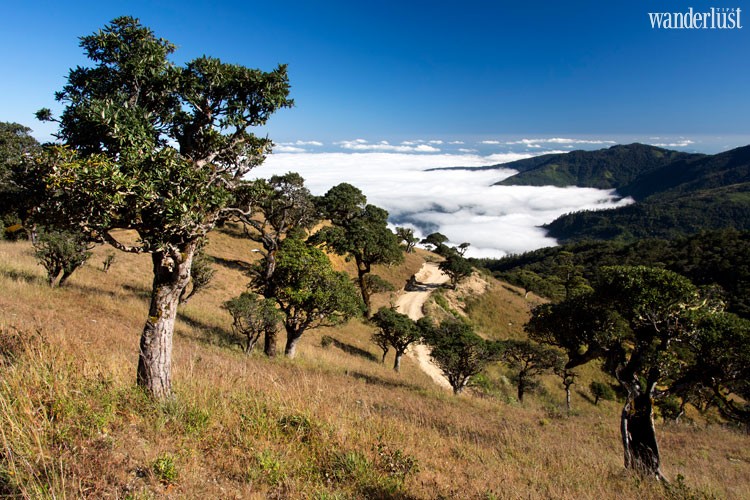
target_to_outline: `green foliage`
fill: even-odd
[[[605,383],[597,381],[591,381],[589,388],[591,392],[595,399],[594,404],[598,404],[600,399],[607,400],[615,400],[616,394],[614,390],[610,384]]]
[[[526,340],[508,340],[503,343],[503,350],[502,359],[509,367],[517,372],[516,380],[517,384],[517,394],[519,402],[522,402],[525,394],[536,385],[536,380],[539,375],[563,365],[564,359],[562,353],[557,349]]]
[[[229,217],[243,222],[247,236],[253,240],[262,244],[266,265],[262,272],[263,279],[267,281],[275,270],[275,260],[274,255],[283,239],[297,232],[309,230],[319,221],[320,216],[312,195],[304,185],[304,180],[299,174],[291,172],[280,176],[276,175],[267,180],[261,179],[243,182],[236,191],[229,212]]]
[[[362,305],[355,288],[346,273],[334,271],[328,258],[321,250],[295,238],[287,238],[282,243],[276,256],[277,262],[275,271],[267,285],[266,294],[277,302],[284,316],[284,325],[287,332],[287,355],[294,355],[289,352],[290,343],[295,341],[307,330],[321,326],[339,324],[362,312]],[[261,261],[260,266],[266,265]]]
[[[444,261],[440,262],[438,266],[440,270],[447,274],[451,278],[451,283],[454,288],[464,279],[469,277],[473,272],[473,267],[468,260],[464,258],[456,252],[446,252],[447,256]]]
[[[379,332],[373,335],[373,340],[383,351],[386,355],[389,346],[393,347],[396,352],[396,359],[394,365],[394,370],[398,371],[400,358],[405,352],[409,345],[419,341],[421,337],[421,332],[414,321],[404,314],[399,313],[395,309],[383,307],[372,317],[372,322],[379,328]]]
[[[376,291],[370,287],[374,282],[366,277],[371,271],[371,266],[377,264],[395,265],[403,261],[403,254],[397,238],[388,228],[388,212],[381,208],[366,203],[366,198],[359,189],[346,183],[342,183],[330,189],[318,202],[320,209],[331,221],[333,225],[323,228],[311,237],[310,241],[314,244],[320,244],[340,255],[344,255],[354,260],[357,266],[358,282],[368,315],[370,314],[370,295]]]
[[[445,244],[449,241],[448,237],[438,232],[429,234],[426,238],[422,239],[420,243],[432,247],[432,251],[442,256],[446,248]]]
[[[246,292],[226,302],[222,305],[233,317],[232,329],[235,334],[246,337],[245,352],[251,352],[261,335],[268,334],[274,335],[278,329],[282,316],[273,299],[266,299],[254,293]]]
[[[51,228],[38,228],[37,238],[34,243],[35,255],[38,261],[47,271],[47,280],[50,287],[63,286],[76,269],[83,265],[91,257],[90,244],[82,234]]]
[[[32,174],[33,166],[33,158],[39,151],[39,144],[30,134],[32,129],[16,123],[0,122],[0,216],[3,222],[2,229],[16,222],[25,220],[37,200],[42,187],[38,179]]]
[[[175,484],[179,476],[177,466],[174,457],[170,454],[163,454],[156,459],[152,464],[152,470],[158,480],[163,483],[168,485],[171,484]]]
[[[419,242],[419,238],[414,235],[413,229],[409,228],[401,227],[396,227],[396,235],[399,240],[400,244],[404,245],[404,251],[407,253],[413,253],[415,245]]]
[[[455,394],[459,394],[469,382],[471,378],[481,372],[489,362],[499,359],[502,351],[501,343],[485,340],[474,332],[471,326],[463,322],[454,320],[446,320],[435,326],[430,319],[426,317],[418,321],[425,343],[431,347],[431,357],[441,369],[450,383]]]
[[[718,285],[724,290],[728,311],[750,318],[750,232],[740,232],[732,230],[706,232],[669,241],[652,239],[642,240],[629,244],[613,242],[584,242],[537,250],[496,260],[476,261],[494,272],[497,277],[520,286],[525,286],[537,293],[555,300],[563,300],[565,293],[554,272],[560,255],[564,252],[573,253],[573,265],[582,267],[583,279],[594,280],[599,267],[609,265],[641,265],[664,268],[685,276],[698,286]]]
[[[116,256],[114,252],[108,252],[102,262],[102,271],[106,273],[107,273],[116,260]]]
[[[178,68],[167,59],[175,47],[132,18],[121,16],[93,35],[82,37],[81,44],[94,66],[73,68],[64,87],[55,97],[66,105],[60,120],[59,136],[71,150],[52,150],[48,177],[55,196],[52,204],[88,230],[105,233],[116,226],[138,230],[144,250],[155,250],[203,236],[210,229],[229,200],[229,194],[249,169],[261,163],[271,141],[254,137],[247,128],[264,124],[273,112],[292,103],[287,97],[289,86],[284,66],[269,73],[224,63],[204,56]]]

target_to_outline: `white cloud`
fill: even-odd
[[[457,140],[455,141],[451,141],[447,144],[454,145],[462,145],[466,143],[463,141]]]
[[[497,140],[484,140],[480,142],[480,144],[491,145],[497,145],[501,144],[501,142]]]
[[[462,153],[475,153],[478,151],[475,149],[463,148],[459,148],[458,151]]]
[[[615,141],[592,139],[579,139],[554,137],[552,138],[540,138],[530,139],[526,138],[515,141],[511,141],[504,143],[507,145],[524,145],[528,147],[541,147],[542,144],[552,144],[563,145],[582,144],[597,145],[616,144]]]
[[[668,143],[654,143],[649,145],[659,147],[687,147],[695,143],[694,141],[687,139],[682,139],[677,141]]]
[[[274,151],[278,153],[302,153],[307,151],[306,149],[298,147],[285,144],[281,143],[283,144],[278,144],[274,146]]]
[[[251,173],[263,177],[295,171],[300,173],[313,193],[321,195],[336,184],[347,182],[359,187],[367,196],[369,202],[387,209],[394,224],[414,226],[421,236],[436,230],[445,234],[456,244],[466,241],[471,243],[469,254],[473,256],[496,257],[556,244],[538,226],[551,221],[562,214],[586,208],[605,208],[626,204],[627,200],[617,200],[614,192],[585,188],[529,187],[525,186],[491,186],[497,182],[512,175],[515,171],[508,169],[476,170],[426,170],[432,168],[463,166],[488,166],[526,158],[532,155],[512,153],[481,156],[474,154],[437,154],[425,155],[388,152],[367,152],[345,153],[326,153],[274,154],[269,156],[264,165]],[[369,143],[350,142],[355,144],[374,146]]]
[[[379,152],[410,153],[433,153],[440,152],[440,149],[423,143],[419,143],[415,141],[406,141],[398,145],[391,144],[387,141],[382,141],[375,143],[360,139],[349,141],[342,141],[334,143],[343,149],[351,151],[355,151],[364,152],[364,151]]]
[[[441,140],[429,140],[428,143],[431,144],[438,145],[442,145],[444,142]]]

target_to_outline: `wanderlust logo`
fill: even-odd
[[[717,8],[713,7],[705,11],[695,11],[691,6],[686,12],[650,12],[648,13],[652,29],[704,29],[725,30],[742,29],[741,18],[741,8]]]

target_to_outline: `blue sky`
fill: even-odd
[[[186,0],[110,2],[6,2],[0,20],[0,72],[0,120],[25,123],[44,139],[45,127],[34,121],[33,112],[43,106],[54,107],[53,93],[62,87],[69,67],[86,64],[77,41],[118,15],[132,15],[177,45],[176,63],[205,54],[230,62],[268,69],[279,63],[288,63],[296,107],[273,116],[267,133],[285,147],[309,150],[339,148],[360,138],[363,144],[400,145],[405,141],[434,141],[434,150],[453,151],[474,149],[487,154],[524,146],[523,139],[559,138],[673,144],[707,152],[750,143],[750,0],[690,1],[686,0],[530,1],[461,1],[282,2],[245,0],[231,2]],[[711,6],[747,9],[742,30],[652,30],[647,12],[704,10]],[[559,149],[560,143],[550,143],[548,149]],[[586,147],[602,147],[596,141]]]

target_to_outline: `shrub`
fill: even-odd
[[[615,400],[615,392],[609,384],[596,381],[592,381],[590,385],[590,390],[595,399],[594,404],[597,405],[600,399],[609,400]]]

